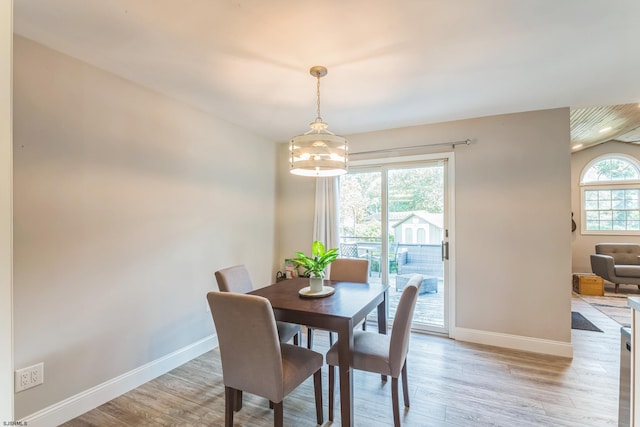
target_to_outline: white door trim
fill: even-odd
[[[0,97],[3,101],[0,107],[0,238],[0,349],[0,414],[0,421],[9,422],[14,420],[13,353],[14,349],[13,334],[13,320],[12,247],[13,243],[12,234],[12,101],[12,68],[13,32],[12,28],[13,8],[13,0],[0,2],[0,13],[0,57],[9,59],[0,62]]]
[[[447,284],[447,299],[445,302],[444,312],[446,329],[441,332],[446,334],[451,338],[455,339],[456,323],[456,311],[455,250],[456,246],[455,241],[455,153],[451,151],[428,154],[424,154],[349,161],[350,166],[358,167],[375,166],[384,166],[392,164],[403,164],[414,162],[445,160],[447,167],[445,168],[446,180],[446,198],[445,202],[446,208],[445,229],[449,229],[449,259],[445,264],[445,280]]]

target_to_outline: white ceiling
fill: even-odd
[[[561,107],[587,107],[640,102],[640,48],[638,31],[640,0],[324,0],[14,0],[14,32],[242,126],[278,142],[308,130],[307,124],[316,118],[316,80],[307,72],[312,65],[325,65],[330,72],[321,81],[322,115],[332,131],[344,134],[506,113]]]

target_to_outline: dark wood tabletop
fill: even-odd
[[[338,345],[341,415],[342,426],[354,426],[353,413],[353,372],[351,368],[351,350],[353,346],[353,327],[366,318],[371,311],[377,308],[378,328],[380,333],[387,334],[387,319],[386,304],[388,285],[359,283],[325,280],[325,286],[335,287],[335,293],[329,296],[320,298],[304,298],[299,295],[299,290],[310,285],[308,278],[294,278],[252,291],[251,294],[267,298],[272,306],[277,320],[338,332]]]
[[[302,298],[297,291],[309,285],[308,278],[296,278],[285,280],[269,286],[253,290],[251,294],[265,297],[269,300],[276,314],[277,320],[288,321],[313,327],[336,331],[338,329],[331,329],[332,319],[349,320],[356,324],[363,320],[371,311],[375,309],[384,298],[384,292],[388,289],[388,285],[355,283],[325,280],[325,286],[330,286],[335,289],[335,293],[327,297],[317,298]],[[379,332],[386,333],[386,330]]]

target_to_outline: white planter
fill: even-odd
[[[323,285],[324,279],[321,277],[311,277],[309,278],[310,290],[312,292],[321,292],[323,289]]]

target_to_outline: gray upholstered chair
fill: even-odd
[[[395,427],[400,425],[400,419],[398,389],[398,378],[402,374],[404,405],[409,408],[409,401],[406,360],[408,351],[411,324],[419,289],[422,282],[422,276],[416,274],[410,279],[401,296],[393,323],[391,335],[386,335],[363,331],[355,331],[352,355],[352,368],[380,374],[384,376],[388,375],[392,377],[392,398],[394,422]],[[326,355],[326,361],[329,366],[329,420],[333,422],[335,377],[335,366],[338,366],[338,350],[337,345],[333,345]]]
[[[615,292],[618,292],[620,284],[636,284],[640,289],[640,245],[628,243],[602,243],[595,245],[596,254],[592,254],[590,257],[592,272],[615,285]]]
[[[330,279],[334,280],[363,283],[367,283],[368,281],[369,260],[365,259],[338,258],[330,264]]]
[[[316,408],[317,424],[323,424],[321,373],[324,358],[321,354],[302,347],[279,342],[275,318],[271,304],[267,299],[259,296],[228,292],[209,292],[207,296],[218,338],[225,390],[225,426],[232,427],[234,411],[241,408],[242,391],[260,396],[269,400],[274,410],[274,426],[283,426],[283,398],[313,374]]]
[[[339,258],[331,263],[330,272],[330,279],[333,280],[363,283],[368,283],[368,278],[370,266],[370,261],[367,259],[357,259]],[[362,329],[366,331],[366,319],[362,324]],[[330,334],[330,344],[333,345],[333,339]]]
[[[363,259],[338,258],[330,264],[330,280],[344,281],[362,283],[367,283],[368,281],[369,260]],[[310,350],[313,345],[313,328],[307,328],[307,346]],[[330,345],[332,345],[334,340],[332,331],[329,334]],[[366,321],[362,323],[363,331],[366,327]]]
[[[244,265],[236,265],[215,272],[215,277],[220,291],[224,292],[245,293],[252,291],[254,287],[247,269]],[[293,342],[296,346],[301,344],[301,327],[295,324],[277,321],[278,334],[281,342],[287,342],[293,338]]]

